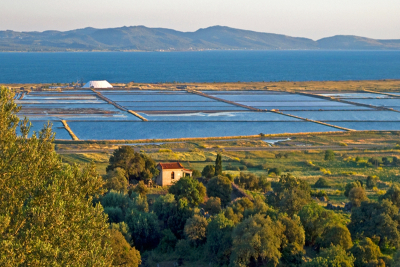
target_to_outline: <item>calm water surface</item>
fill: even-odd
[[[0,83],[38,83],[42,82],[51,83],[76,81],[81,78],[85,81],[106,79],[111,82],[128,82],[132,81],[153,83],[158,82],[202,82],[275,81],[287,80],[291,81],[332,80],[400,79],[400,51],[208,51],[206,52],[174,52],[170,53],[150,52],[97,52],[71,53],[66,52],[54,53],[0,53]]]

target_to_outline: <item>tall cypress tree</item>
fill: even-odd
[[[220,154],[217,154],[215,166],[215,176],[220,175],[222,175],[222,158]]]

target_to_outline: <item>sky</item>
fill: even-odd
[[[149,27],[156,27],[169,28],[181,31],[194,31],[201,28],[217,25],[262,32],[285,34],[291,36],[310,38],[315,40],[325,37],[336,35],[355,35],[379,39],[400,39],[400,0],[251,0],[0,0],[0,30],[29,31],[59,30],[63,31],[87,27],[104,28],[143,25]]]

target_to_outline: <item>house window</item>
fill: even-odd
[[[173,172],[171,172],[171,180],[174,180],[175,176],[175,173]]]

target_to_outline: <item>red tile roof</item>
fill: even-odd
[[[173,163],[159,163],[158,165],[163,169],[182,169],[183,167],[180,162],[175,162]]]

